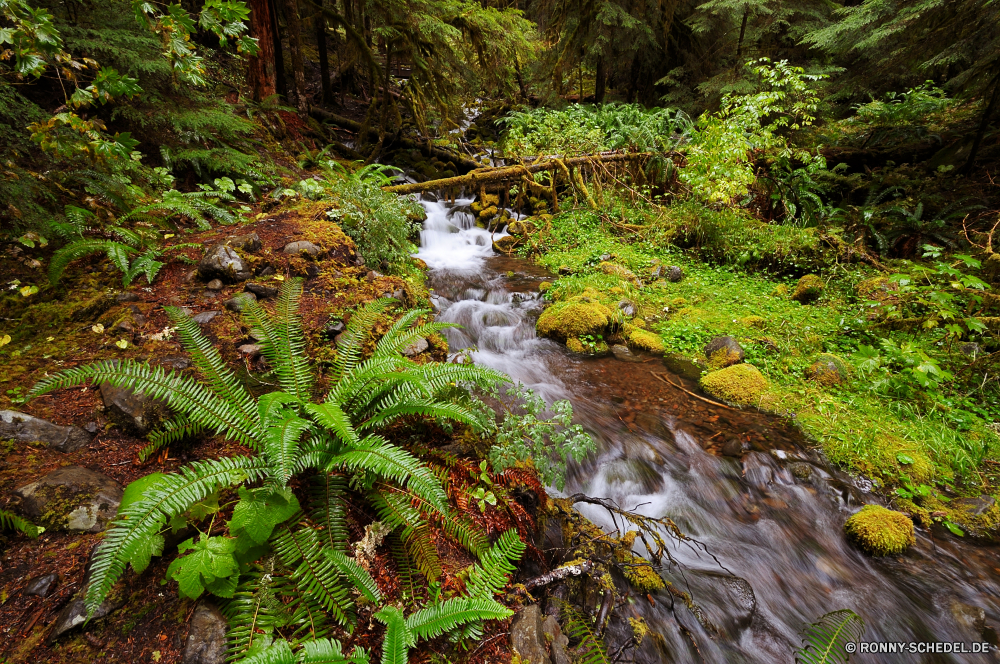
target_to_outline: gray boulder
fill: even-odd
[[[100,383],[100,390],[106,408],[112,420],[127,430],[141,436],[147,433],[169,415],[169,409],[166,402],[128,388],[117,387],[108,382]]]
[[[199,604],[195,610],[191,620],[189,632],[181,660],[183,664],[221,664],[225,663],[226,647],[227,621],[218,609],[211,603],[204,602]]]
[[[202,312],[193,316],[193,321],[201,325],[207,324],[211,322],[217,316],[222,312],[215,310]]]
[[[552,664],[548,656],[542,629],[541,611],[538,605],[530,605],[523,608],[515,617],[511,626],[511,643],[515,651],[519,656],[524,664]]]
[[[542,630],[545,636],[546,640],[550,642],[553,664],[571,664],[571,659],[567,650],[569,640],[567,636],[562,633],[558,622],[554,616],[548,615],[542,622]]]
[[[402,355],[409,357],[413,357],[425,351],[429,348],[429,342],[424,338],[419,338],[402,350]]]
[[[642,362],[643,359],[633,354],[627,346],[619,344],[612,345],[610,349],[615,358],[621,361],[630,362]]]
[[[210,249],[198,265],[198,275],[205,280],[219,279],[223,281],[234,282],[245,280],[251,276],[246,264],[237,252],[231,247],[224,244],[219,244]]]
[[[669,281],[674,283],[679,282],[683,279],[684,273],[681,267],[677,266],[669,266],[667,270],[666,276]]]
[[[259,251],[262,247],[262,243],[260,238],[256,232],[252,232],[248,234],[228,237],[223,244],[245,252],[251,253]]]
[[[996,501],[992,496],[984,495],[977,497],[969,497],[953,499],[951,503],[951,507],[966,511],[970,516],[981,516],[992,509]]]
[[[252,293],[259,299],[265,299],[274,297],[279,293],[279,289],[277,288],[257,283],[247,283],[244,287],[244,291]]]
[[[244,292],[239,294],[224,303],[225,308],[231,311],[238,313],[243,311],[249,302],[254,302],[258,299],[255,294],[251,292]]]
[[[78,593],[60,613],[54,621],[52,631],[47,639],[51,642],[70,630],[87,622],[87,611],[84,601],[85,590]],[[124,604],[124,599],[116,596],[107,599],[100,605],[91,618],[91,622],[105,617]]]
[[[71,531],[96,533],[103,531],[115,516],[123,494],[123,489],[118,483],[103,474],[78,466],[68,466],[58,469],[36,481],[16,489],[13,494],[20,500],[20,512],[48,528],[64,528]]]
[[[43,575],[30,579],[22,592],[24,595],[33,596],[44,597],[48,596],[58,581],[59,576],[55,572]]]
[[[93,436],[78,426],[62,426],[15,411],[3,410],[0,414],[0,439],[9,439],[27,442],[40,442],[53,449],[66,453],[75,451],[89,444]]]
[[[281,250],[286,254],[302,256],[304,254],[311,258],[317,258],[322,252],[321,248],[309,241],[302,240],[289,243]]]

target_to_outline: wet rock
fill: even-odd
[[[419,338],[416,340],[401,351],[404,356],[413,357],[425,351],[429,348],[429,342],[424,338]]]
[[[275,297],[279,292],[278,288],[256,283],[247,283],[244,287],[244,291],[252,293],[259,299],[265,299]]]
[[[119,484],[107,476],[79,466],[66,466],[50,473],[37,481],[16,489],[13,494],[20,499],[20,511],[32,519],[41,520],[41,525],[51,528],[64,528],[71,531],[102,532],[116,513],[124,491]]]
[[[300,240],[286,244],[282,251],[285,254],[314,258],[318,257],[322,252],[321,248],[313,243],[305,240]]]
[[[346,326],[343,321],[330,321],[323,329],[323,333],[326,338],[334,338],[345,330]]]
[[[542,621],[542,630],[546,639],[550,644],[553,664],[571,664],[571,659],[567,651],[567,647],[569,643],[568,637],[562,633],[558,622],[554,616],[549,615]]]
[[[28,581],[23,591],[24,595],[43,597],[48,596],[51,591],[55,586],[59,578],[58,574],[51,573],[36,577]]]
[[[667,268],[666,278],[667,276],[668,281],[675,283],[682,281],[684,277],[684,273],[681,267],[677,266],[671,266]]]
[[[716,627],[732,639],[751,625],[757,608],[755,594],[751,584],[744,578],[720,572],[698,571],[690,575],[693,588],[692,595],[701,598],[697,605],[701,610],[697,614],[701,622]]]
[[[214,320],[222,311],[213,310],[212,311],[208,311],[197,314],[193,317],[193,321],[201,325],[207,324]]]
[[[813,468],[810,464],[802,462],[788,464],[788,469],[796,479],[803,481],[807,481],[811,479],[813,475]]]
[[[269,265],[265,265],[261,267],[256,272],[257,276],[270,276],[275,274],[275,269]]]
[[[774,476],[773,469],[769,466],[761,464],[755,460],[751,460],[753,455],[748,455],[748,459],[744,463],[744,476],[747,482],[752,486],[759,488],[766,488],[773,480]]]
[[[558,274],[561,275],[568,275],[572,273],[572,269],[569,266],[563,265],[558,268]]]
[[[711,367],[717,369],[726,367],[743,362],[745,355],[744,350],[738,342],[731,336],[719,336],[712,339],[704,348],[704,353]]]
[[[632,302],[628,300],[621,300],[618,304],[619,311],[620,309],[624,315],[631,318],[636,316],[637,310],[636,305]]]
[[[610,349],[612,353],[617,360],[628,362],[641,362],[644,360],[637,356],[630,351],[626,345],[616,344],[617,345],[612,345]]]
[[[135,293],[129,292],[125,292],[117,295],[115,299],[119,303],[125,303],[138,302],[142,299]]]
[[[496,239],[493,243],[493,248],[497,253],[510,254],[516,249],[518,242],[517,238],[511,235],[507,235]]]
[[[991,510],[996,502],[993,497],[986,495],[982,495],[978,497],[972,497],[960,498],[952,500],[951,505],[953,508],[962,510],[971,516],[980,516]]]
[[[225,663],[227,622],[217,607],[210,603],[204,602],[199,604],[195,610],[191,620],[189,633],[181,659],[182,664],[221,664]]]
[[[514,649],[524,664],[552,664],[548,656],[542,629],[541,612],[539,606],[534,604],[525,607],[516,615],[511,626],[511,643]]]
[[[81,591],[67,605],[57,617],[53,624],[52,631],[48,638],[50,643],[74,628],[83,625],[87,620],[87,611],[84,602],[85,591]],[[125,599],[113,595],[107,599],[100,605],[91,618],[91,622],[105,617],[123,605]]]
[[[981,635],[985,627],[986,616],[983,608],[977,607],[954,600],[952,600],[950,607],[953,616],[959,625],[978,637]]]
[[[168,415],[168,408],[166,402],[127,388],[116,387],[106,382],[100,385],[101,394],[106,408],[112,420],[124,428],[140,435],[144,435]]]
[[[255,302],[257,298],[252,292],[245,292],[237,295],[224,303],[225,308],[236,313],[242,312],[249,302]]]
[[[198,264],[198,273],[201,278],[206,280],[219,279],[229,282],[241,281],[249,278],[250,274],[243,260],[233,248],[222,244],[213,247]]]
[[[155,358],[153,361],[161,366],[168,369],[181,370],[187,369],[191,364],[190,360],[186,357],[180,356],[164,356],[159,358]]]
[[[734,438],[727,441],[722,446],[721,451],[724,456],[734,457],[738,458],[742,456],[744,449],[744,445],[742,441]]]
[[[225,244],[236,249],[250,253],[258,252],[263,246],[260,238],[256,232],[253,232],[248,234],[228,237],[225,241]]]
[[[207,289],[215,291],[218,291],[222,289],[224,285],[221,280],[216,278],[209,281],[206,286]]]
[[[75,451],[89,444],[92,439],[92,435],[80,427],[56,425],[48,421],[15,411],[3,410],[0,414],[0,439],[15,440],[26,442],[40,442],[50,448],[66,453]]]

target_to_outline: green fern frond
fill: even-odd
[[[260,566],[256,566],[240,583],[232,599],[222,602],[222,612],[230,626],[227,632],[228,654],[230,661],[238,659],[252,648],[259,637],[273,634],[275,630],[288,624],[291,617],[275,591],[279,585],[274,576],[276,564],[274,556],[268,556]]]
[[[18,531],[33,539],[38,537],[40,533],[44,531],[44,528],[39,527],[16,515],[6,510],[0,509],[0,530],[6,529],[10,529]]]
[[[430,536],[430,528],[428,524],[424,523],[414,527],[410,527],[405,530],[402,537],[408,553],[414,562],[417,569],[428,581],[433,582],[437,581],[443,572],[441,562]]]
[[[415,639],[407,626],[401,610],[394,606],[388,606],[373,616],[387,626],[382,648],[382,664],[407,664],[409,648],[415,645]]]
[[[55,285],[60,279],[66,268],[72,262],[86,256],[107,251],[110,241],[101,239],[81,239],[63,246],[53,254],[49,262],[48,277],[51,284]]]
[[[81,367],[72,368],[45,378],[33,387],[28,396],[33,398],[55,390],[82,385],[91,381],[95,383],[107,382],[117,387],[138,390],[153,398],[166,400],[173,411],[187,416],[190,420],[206,429],[225,434],[239,442],[256,449],[260,447],[257,428],[246,421],[239,409],[221,398],[205,386],[181,374],[129,360],[119,361],[106,360]]]
[[[487,550],[480,558],[480,562],[472,567],[466,591],[470,597],[475,597],[491,599],[507,584],[509,575],[517,569],[512,563],[519,560],[526,548],[525,543],[521,541],[515,528],[503,533],[494,545]]]
[[[349,545],[349,535],[346,522],[346,495],[348,487],[347,477],[326,473],[322,473],[315,476],[312,481],[310,512],[311,520],[320,528],[325,545],[336,551],[346,553]]]
[[[331,551],[321,544],[319,534],[312,528],[300,526],[296,530],[283,526],[272,540],[272,544],[283,565],[293,570],[288,578],[296,587],[299,597],[313,599],[338,622],[342,624],[354,624],[354,605],[340,579],[339,566],[334,563],[327,554]]]
[[[582,664],[612,664],[606,652],[606,647],[601,638],[594,633],[590,617],[583,614],[566,602],[560,602],[565,620],[565,632],[570,639],[579,642],[576,649],[578,654],[575,662]]]
[[[341,380],[347,376],[360,359],[363,344],[379,316],[393,300],[386,297],[366,304],[352,315],[338,345],[337,356],[334,362],[331,374],[335,384],[334,391]],[[333,400],[329,394],[327,400]]]
[[[245,457],[233,457],[195,462],[174,473],[166,475],[147,489],[142,498],[123,509],[106,533],[96,552],[91,568],[91,579],[86,592],[85,603],[89,615],[93,615],[124,571],[128,563],[139,573],[149,564],[151,556],[162,554],[163,538],[159,533],[171,518],[181,515],[192,505],[202,500],[219,489],[261,479],[267,473],[264,461]]]
[[[144,462],[161,449],[175,442],[194,436],[204,430],[202,426],[189,420],[186,416],[177,416],[164,422],[161,429],[147,434],[148,443],[138,454],[139,460]]]
[[[427,640],[449,631],[460,625],[475,621],[496,619],[501,620],[510,617],[513,613],[510,609],[491,599],[456,597],[437,604],[431,605],[415,612],[406,618],[406,626],[415,637]]]
[[[339,641],[332,639],[319,639],[314,641],[307,641],[302,644],[302,648],[298,654],[299,656],[298,664],[369,664],[370,660],[367,652],[363,649],[355,647],[349,654],[344,654],[342,645]]]
[[[311,422],[292,414],[287,414],[282,420],[267,427],[263,441],[263,452],[269,461],[274,478],[283,489],[286,485],[295,471],[298,449],[302,435],[311,427]]]
[[[276,308],[276,316],[272,319],[260,305],[252,301],[247,302],[244,316],[259,333],[261,352],[274,368],[282,389],[305,402],[310,400],[313,382],[313,378],[308,362],[304,356],[305,340],[297,312],[298,302],[302,292],[302,279],[288,279],[283,284]]]
[[[368,599],[375,604],[381,603],[381,594],[377,585],[368,572],[353,559],[336,550],[324,547],[323,554],[335,565],[342,576],[347,580]]]
[[[817,621],[807,626],[803,632],[803,647],[796,652],[795,663],[810,664],[844,664],[850,659],[845,644],[852,642],[857,643],[863,638],[866,623],[856,613],[848,609],[844,609],[825,614]]]
[[[364,470],[407,488],[441,512],[447,512],[447,498],[440,483],[424,464],[403,449],[388,442],[379,436],[369,435],[352,450],[333,457],[328,470],[341,469],[352,471]]]
[[[418,586],[416,580],[416,571],[413,567],[400,537],[394,532],[387,537],[388,548],[396,564],[397,570],[397,576],[400,584],[402,597],[410,603],[418,597]]]
[[[349,416],[343,410],[338,403],[329,401],[319,404],[306,404],[305,409],[317,423],[326,428],[341,441],[349,446],[356,446],[360,441]]]

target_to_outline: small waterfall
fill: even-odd
[[[671,552],[681,566],[666,573],[678,590],[689,592],[698,608],[694,612],[665,593],[655,598],[633,597],[625,611],[643,616],[662,639],[648,639],[636,654],[636,662],[740,662],[767,664],[791,661],[803,627],[825,613],[846,607],[855,610],[867,622],[866,641],[970,643],[983,640],[978,610],[995,625],[1000,619],[1000,563],[994,550],[919,535],[918,545],[900,559],[876,560],[862,554],[844,540],[841,528],[848,511],[865,498],[849,477],[829,467],[803,444],[800,433],[772,418],[750,412],[717,410],[695,401],[683,404],[649,370],[663,371],[661,363],[629,364],[609,358],[585,359],[571,355],[561,345],[535,336],[534,323],[543,306],[529,262],[495,256],[492,247],[493,233],[475,226],[467,198],[452,204],[424,201],[427,215],[418,256],[427,262],[439,320],[463,326],[446,332],[452,353],[467,350],[476,362],[505,372],[549,400],[571,399],[577,418],[600,442],[597,458],[570,469],[567,491],[614,499],[622,506],[653,517],[667,516],[709,549],[679,545]],[[998,662],[991,654],[925,655],[857,654],[851,662]],[[761,441],[740,460],[705,450],[717,436],[740,436]],[[596,523],[612,528],[608,514],[600,507],[580,503],[576,507]]]

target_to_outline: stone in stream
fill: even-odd
[[[710,631],[720,631],[731,639],[737,638],[742,631],[750,627],[757,607],[755,593],[750,583],[744,578],[721,572],[707,571],[693,571],[689,575],[693,596],[700,598],[698,604],[702,611],[697,614],[699,621]]]
[[[552,664],[571,664],[571,660],[567,651],[567,647],[569,643],[568,637],[562,633],[558,622],[554,616],[548,614],[542,622],[541,627],[546,639],[551,644]]]
[[[55,573],[50,573],[30,579],[22,592],[24,595],[33,596],[44,597],[48,596],[58,581],[59,575]]]
[[[532,604],[521,609],[515,617],[510,629],[511,645],[524,664],[552,664],[548,656],[542,629],[541,611],[538,605]]]
[[[139,435],[144,435],[161,421],[166,418],[169,413],[167,402],[128,388],[117,387],[109,383],[105,382],[100,384],[100,390],[106,408],[112,420],[126,429]]]
[[[182,664],[224,664],[226,657],[226,637],[228,626],[225,618],[216,606],[208,602],[202,602],[197,606],[191,619],[189,632],[181,660]]]
[[[92,435],[80,427],[74,426],[62,426],[54,424],[46,420],[11,410],[2,410],[0,414],[0,439],[16,440],[24,442],[39,442],[50,448],[66,453],[73,452],[89,444],[92,439]]]
[[[631,352],[626,345],[617,344],[616,345],[612,345],[610,350],[616,359],[625,362],[643,362],[644,360]]]
[[[116,513],[123,494],[122,487],[112,479],[100,473],[78,466],[67,466],[56,470],[36,481],[16,489],[13,494],[20,500],[20,511],[30,519],[39,520],[40,525],[47,528],[64,528],[71,531],[88,532],[102,532]]]
[[[951,507],[962,510],[971,516],[980,516],[991,510],[995,504],[995,500],[992,496],[984,495],[977,497],[969,497],[953,499],[951,503]]]

